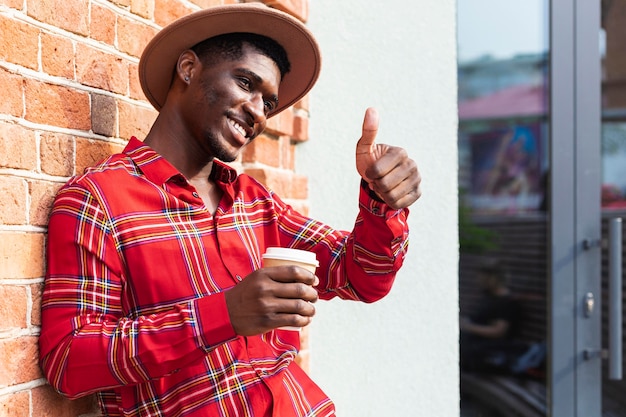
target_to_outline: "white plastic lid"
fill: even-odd
[[[319,262],[317,261],[315,253],[313,252],[296,249],[289,248],[275,247],[268,247],[263,255],[263,258],[274,259],[280,259],[293,261],[303,263],[319,266]]]

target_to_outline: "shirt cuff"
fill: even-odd
[[[371,189],[370,188],[368,183],[363,179],[361,179],[361,188],[366,191],[369,197],[374,200],[381,203],[385,203],[384,200],[379,197],[376,192]]]
[[[196,315],[198,318],[198,327],[200,339],[206,350],[210,350],[217,345],[224,343],[237,337],[231,323],[226,304],[224,292],[220,292],[198,299],[195,303]]]
[[[362,178],[361,183],[359,201],[360,205],[370,213],[377,217],[388,218],[394,217],[402,213],[408,214],[408,209],[394,209],[387,205],[374,191],[370,189],[366,181],[365,182]]]

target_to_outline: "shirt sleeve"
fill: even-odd
[[[409,235],[407,220],[409,209],[392,209],[370,192],[366,185],[362,184],[359,195],[359,211],[352,232],[333,229],[315,220],[301,216],[286,208],[280,220],[281,245],[314,251],[320,263],[316,273],[320,280],[318,291],[321,299],[330,299],[334,297],[371,303],[376,301],[388,294],[392,287],[397,271],[401,268],[408,249]],[[279,205],[285,204],[277,200]]]
[[[216,294],[164,307],[154,314],[136,317],[127,311],[130,304],[125,298],[126,275],[105,212],[94,195],[82,187],[75,185],[63,188],[55,201],[48,230],[47,267],[42,304],[42,321],[40,342],[40,362],[46,376],[53,387],[70,398],[74,398],[105,389],[142,382],[169,374],[188,364],[199,360],[214,347],[235,337],[223,294]]]

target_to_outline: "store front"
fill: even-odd
[[[626,0],[582,1],[544,1],[512,2],[459,0],[458,60],[460,229],[461,253],[459,290],[461,315],[472,315],[484,301],[477,281],[483,260],[496,258],[506,271],[506,288],[519,307],[519,315],[498,321],[514,322],[516,333],[508,338],[525,344],[504,362],[485,370],[462,371],[462,415],[471,416],[473,407],[490,406],[498,416],[509,407],[533,415],[588,417],[622,415],[624,384],[620,379],[622,364],[620,291],[621,224],[619,220],[626,212],[626,54],[622,53],[626,38]],[[524,352],[536,360],[519,367]],[[480,397],[490,393],[488,402]]]

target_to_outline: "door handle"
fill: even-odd
[[[608,366],[610,380],[622,380],[622,218],[611,218],[609,221],[609,249],[608,253],[609,263],[609,353],[609,361]]]

